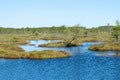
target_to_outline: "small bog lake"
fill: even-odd
[[[52,48],[48,48],[38,47],[39,44],[42,44],[52,42],[49,40],[50,41],[41,40],[37,41],[31,40],[29,44],[31,45],[19,45],[27,52],[37,50],[41,51],[42,50],[60,50],[67,51],[71,52],[73,56],[72,56],[68,58],[50,59],[44,60],[38,60],[20,59],[0,59],[0,80],[120,80],[120,59],[119,57],[115,57],[116,53],[118,53],[119,52],[113,51],[107,51],[103,52],[93,51],[88,50],[88,47],[94,44],[99,44],[99,42],[87,42],[82,45],[84,46],[72,47],[68,47]]]

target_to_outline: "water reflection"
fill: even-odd
[[[87,55],[92,56],[90,55],[99,56],[118,56],[120,52],[120,51],[101,51],[103,52],[97,51],[91,51],[87,49],[92,45],[96,44],[100,44],[102,42],[87,42],[83,43],[83,46],[71,47],[58,47],[50,48],[42,47],[38,47],[39,44],[45,44],[53,42],[57,42],[61,40],[36,40],[38,41],[34,40],[30,40],[29,42],[31,42],[27,45],[20,45],[21,49],[22,48],[27,52],[37,50],[35,51],[48,50],[59,50],[71,52],[73,55]]]

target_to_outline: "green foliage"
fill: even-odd
[[[120,24],[119,26],[117,22],[117,26],[113,27],[113,29],[112,34],[115,39],[117,43],[120,43],[119,39],[120,35]]]

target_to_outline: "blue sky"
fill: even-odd
[[[105,24],[109,23],[112,25],[114,25],[116,20],[120,20],[120,4],[119,6],[120,0],[0,0],[0,26],[5,27],[26,27],[47,27],[55,25],[55,26],[66,25],[71,26],[77,24],[88,27],[94,27],[102,25],[107,25]]]

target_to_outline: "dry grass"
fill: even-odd
[[[94,45],[89,48],[89,50],[102,51],[120,51],[120,44],[110,43],[106,43],[108,44],[102,44]]]
[[[42,44],[38,46],[40,47],[67,47],[64,41],[59,41],[61,42],[55,42],[46,44]],[[70,44],[71,46],[69,47],[76,46],[82,46],[82,44],[83,43],[74,41]]]

